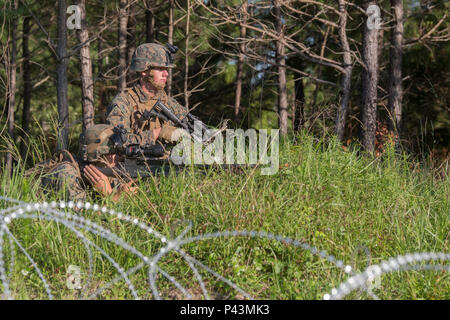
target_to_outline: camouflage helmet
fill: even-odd
[[[83,138],[85,147],[85,157],[87,161],[91,162],[99,160],[100,156],[109,154],[114,153],[114,149],[113,144],[110,138],[113,134],[113,127],[109,125],[105,124],[98,124],[92,126],[86,130]]]
[[[153,43],[146,43],[137,47],[133,54],[130,69],[137,72],[142,72],[147,70],[151,67],[163,67],[172,68],[176,66],[173,63],[173,58],[172,53],[174,53],[171,49],[159,44]]]

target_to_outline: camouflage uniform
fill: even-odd
[[[41,185],[46,192],[52,191],[57,192],[60,190],[65,190],[65,196],[67,200],[77,201],[79,200],[84,201],[86,198],[86,191],[90,184],[84,177],[80,169],[81,167],[78,161],[76,162],[63,162],[57,165],[49,172],[45,174],[41,179]],[[110,183],[113,190],[117,190],[121,183],[120,179],[109,177]]]
[[[171,121],[162,121],[163,123],[158,119],[152,121],[144,120],[143,115],[144,110],[151,110],[154,106],[158,99],[171,109],[179,118],[183,118],[188,112],[187,108],[180,105],[175,99],[168,97],[163,89],[157,91],[153,97],[149,97],[143,90],[141,85],[138,83],[134,87],[126,89],[118,94],[112,101],[107,109],[107,116],[106,121],[113,126],[122,125],[128,133],[127,138],[129,143],[138,144],[152,144],[156,142],[153,136],[153,129],[161,128],[159,137],[166,141],[171,141],[172,132],[176,129]],[[174,67],[172,53],[176,52],[171,47],[167,48],[161,45],[153,43],[148,43],[138,46],[133,55],[130,68],[134,71],[141,72],[146,71],[154,67],[159,67],[170,68]]]
[[[40,183],[45,192],[65,190],[65,195],[68,200],[76,201],[80,200],[84,201],[86,197],[86,189],[90,184],[82,172],[82,164],[87,162],[95,162],[101,155],[110,153],[110,148],[108,145],[108,140],[111,135],[112,131],[111,127],[106,125],[96,125],[86,130],[86,137],[81,137],[79,142],[87,144],[87,155],[81,155],[75,158],[69,151],[65,150],[61,151],[50,159],[37,165],[25,174],[29,176],[33,174],[40,177]],[[122,182],[118,179],[114,178],[109,178],[110,183],[113,190],[118,188]],[[106,134],[105,129],[109,129]]]
[[[113,126],[122,125],[125,129],[129,133],[127,137],[129,143],[138,144],[155,143],[152,130],[161,127],[159,137],[166,141],[170,141],[172,133],[176,128],[171,121],[163,121],[162,125],[160,119],[152,120],[143,120],[143,114],[145,110],[151,110],[159,99],[175,113],[179,118],[183,118],[188,112],[187,108],[183,107],[174,99],[168,96],[164,91],[160,91],[156,96],[150,97],[144,93],[140,84],[136,85],[121,92],[114,98],[108,107],[106,122]]]
[[[86,183],[83,179],[80,169],[79,160],[75,158],[66,150],[65,150],[55,157],[60,157],[57,164],[51,168],[48,172],[42,172],[43,175],[40,182],[45,192],[53,191],[57,192],[60,190],[66,190],[66,197],[73,201],[84,200],[86,197]]]

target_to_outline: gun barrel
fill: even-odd
[[[166,107],[159,99],[155,105],[161,112],[166,117],[177,125],[188,131],[189,131],[189,129],[187,125],[183,122],[167,107]]]
[[[159,99],[155,105],[156,108],[160,110],[162,114],[171,120],[176,125],[180,126],[188,132],[191,136],[194,139],[198,142],[203,144],[203,140],[201,136],[200,137],[195,133],[198,133],[194,130],[194,126],[192,123],[192,125],[181,120],[166,106],[165,106]],[[188,112],[187,116],[188,120],[193,118]],[[202,123],[202,129],[207,130],[206,126]]]
[[[145,178],[162,174],[165,176],[168,176],[170,172],[170,165],[163,163],[157,164],[135,165],[119,165],[118,167],[112,168],[97,167],[98,170],[104,174],[109,177],[118,177],[124,179],[130,179]]]
[[[150,118],[151,117],[156,117],[161,119],[165,121],[169,121],[169,120],[165,115],[160,112],[156,111],[153,109],[149,111]]]
[[[205,164],[191,165],[176,165],[166,160],[159,160],[159,162],[156,161],[149,164],[131,165],[121,164],[117,167],[113,168],[109,168],[97,167],[102,173],[109,177],[119,177],[125,179],[147,178],[152,176],[161,175],[167,176],[171,173],[171,168],[175,169],[175,173],[178,173],[182,171],[187,170],[192,167],[199,169],[204,169],[200,172],[205,172],[211,169],[217,169],[229,171],[237,173],[246,168],[254,168],[258,165],[223,164],[215,164],[209,165]]]

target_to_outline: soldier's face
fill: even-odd
[[[167,68],[159,67],[161,68],[155,67],[148,71],[147,71],[143,74],[145,79],[158,90],[162,90],[165,86],[167,81],[168,74],[168,70]]]
[[[168,75],[168,71],[167,68],[154,68],[153,70],[152,68],[153,82],[163,87],[164,87],[166,83]]]

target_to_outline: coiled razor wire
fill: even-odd
[[[3,294],[9,299],[13,299],[10,289],[10,284],[15,263],[14,244],[18,247],[34,268],[44,286],[48,298],[53,299],[53,295],[42,271],[31,256],[12,233],[8,227],[15,219],[23,219],[44,220],[58,223],[72,231],[84,244],[88,257],[88,275],[80,295],[86,299],[89,283],[93,278],[93,266],[92,249],[96,250],[109,261],[119,274],[110,281],[97,289],[88,299],[98,298],[102,292],[123,279],[135,300],[140,298],[129,277],[144,267],[148,267],[148,282],[154,299],[162,299],[155,279],[158,272],[178,289],[189,300],[193,296],[177,280],[158,265],[159,261],[170,252],[176,252],[182,257],[193,272],[205,299],[210,297],[198,267],[225,283],[248,299],[252,299],[252,296],[230,280],[221,275],[185,252],[181,247],[187,244],[210,239],[236,237],[247,237],[273,240],[305,250],[331,263],[350,277],[322,297],[326,300],[335,299],[342,299],[353,291],[359,289],[365,290],[373,298],[378,298],[366,284],[383,275],[397,271],[416,270],[433,270],[450,271],[450,254],[429,252],[419,253],[410,253],[390,258],[379,263],[370,265],[362,273],[355,273],[350,265],[345,263],[324,251],[310,245],[291,238],[262,231],[223,231],[189,237],[185,237],[192,227],[192,222],[174,239],[168,239],[148,225],[138,219],[99,205],[81,201],[29,203],[1,196],[0,199],[17,205],[0,210],[0,279],[3,289]],[[155,255],[149,256],[141,252],[109,230],[82,216],[65,211],[60,209],[67,209],[92,211],[110,215],[122,221],[133,224],[160,241],[163,246]],[[124,270],[116,261],[101,248],[86,237],[80,230],[89,232],[119,246],[139,258],[142,262],[128,270]],[[4,240],[5,235],[8,239],[10,261],[7,274],[5,267]],[[418,263],[439,261],[446,264],[418,264]]]

